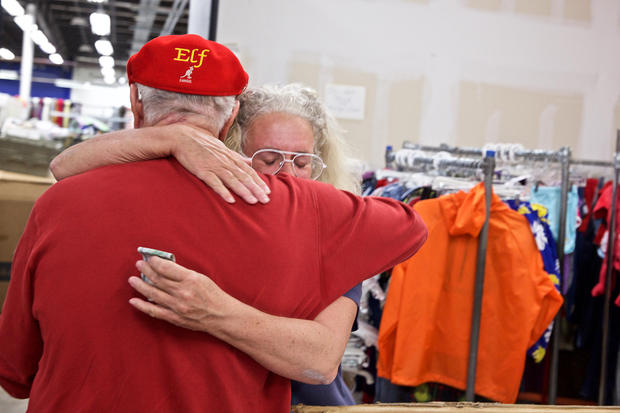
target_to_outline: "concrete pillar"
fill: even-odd
[[[34,45],[31,38],[31,30],[27,30],[23,32],[23,37],[21,59],[19,97],[25,100],[30,99],[31,92],[32,76],[34,49]],[[26,6],[25,14],[27,27],[31,27],[35,20],[36,7],[33,3]]]
[[[205,38],[209,38],[210,22],[211,16],[212,0],[190,0],[189,7],[188,33],[193,34],[197,34]]]

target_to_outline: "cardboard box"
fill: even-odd
[[[37,139],[38,135],[31,138],[15,136],[3,136],[0,140],[0,164],[3,170],[22,174],[35,175],[41,177],[45,177],[49,176],[49,167],[50,161],[63,149],[63,143],[44,139]],[[15,129],[28,132],[28,130],[20,127]]]
[[[10,276],[10,268],[13,255],[35,201],[40,195],[54,183],[53,178],[27,175],[0,170],[0,310],[5,298]]]
[[[292,407],[292,413],[558,413],[562,412],[575,413],[604,413],[618,412],[620,409],[616,406],[586,406],[512,405],[495,403],[439,402],[431,403],[415,403],[381,404],[326,407],[328,406],[310,406],[298,405]]]

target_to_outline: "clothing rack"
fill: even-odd
[[[611,281],[613,273],[613,254],[615,246],[615,231],[617,187],[619,179],[620,167],[620,130],[617,130],[616,151],[613,162],[579,159],[571,159],[571,150],[566,146],[557,151],[514,149],[510,154],[511,160],[548,161],[561,164],[561,187],[560,224],[558,235],[557,249],[560,266],[560,276],[564,278],[564,247],[566,236],[566,228],[568,193],[570,189],[570,165],[609,167],[614,169],[613,180],[612,202],[610,216],[607,255],[607,271],[605,277],[605,297],[602,323],[603,330],[598,404],[603,406],[605,399],[609,337],[609,323],[611,304]],[[559,312],[555,319],[556,328],[553,333],[551,343],[551,362],[549,384],[548,404],[556,404],[559,360],[559,336],[556,331],[559,324]],[[452,146],[445,144],[434,146],[421,145],[408,142],[403,142],[403,148],[428,152],[447,152],[452,154],[474,156],[482,154],[485,149]],[[468,394],[470,389],[468,376],[467,401],[473,401],[473,397]]]
[[[613,165],[614,170],[612,188],[611,212],[609,222],[607,256],[607,265],[605,279],[605,296],[603,314],[603,330],[602,343],[601,366],[601,374],[599,383],[599,393],[598,404],[603,405],[605,401],[605,394],[608,362],[607,364],[609,338],[609,326],[611,306],[611,282],[613,274],[613,269],[615,248],[616,230],[615,226],[616,218],[617,189],[620,170],[620,130],[617,130],[616,149],[614,156]]]
[[[407,162],[416,165],[433,165],[439,169],[451,166],[461,168],[482,170],[484,176],[485,200],[485,219],[478,240],[474,289],[474,297],[472,319],[472,328],[470,336],[470,348],[468,360],[466,395],[466,401],[474,401],[475,380],[477,364],[478,347],[480,334],[481,316],[483,291],[488,239],[490,211],[493,178],[495,167],[495,151],[487,151],[481,160],[467,159],[446,159],[418,156],[408,157]],[[390,147],[388,147],[386,153],[386,165],[396,164],[399,168],[407,169],[410,165],[399,164]],[[481,155],[480,150],[475,155]]]
[[[616,218],[617,189],[620,170],[620,130],[618,130],[616,140],[616,150],[614,155],[613,162],[596,161],[586,160],[572,160],[571,164],[591,166],[611,167],[613,170],[611,210],[609,215],[606,265],[607,264],[604,284],[605,286],[605,292],[603,312],[602,329],[601,358],[601,369],[599,383],[598,405],[604,405],[605,401],[607,378],[609,335],[609,328],[611,305],[611,282],[613,274],[613,267],[615,247],[616,230],[615,226]]]
[[[476,156],[481,156],[486,149],[484,148],[462,147],[448,145],[443,143],[438,146],[431,146],[416,144],[406,141],[403,144],[403,149],[418,150],[428,152],[446,152],[457,155]],[[515,160],[527,160],[538,161],[561,162],[564,160],[565,154],[563,151],[567,150],[570,155],[570,148],[564,147],[557,151],[539,150],[532,150],[518,149],[511,152],[511,156],[514,156]],[[591,163],[596,161],[587,161]]]
[[[559,163],[561,167],[561,194],[559,227],[557,245],[557,252],[560,265],[560,274],[562,278],[565,272],[564,263],[564,247],[566,236],[566,226],[568,195],[570,184],[569,180],[571,152],[570,147],[563,147],[557,151],[515,149],[511,151],[510,156],[511,160],[541,161]],[[555,328],[551,340],[551,366],[550,371],[548,404],[556,404],[559,361],[559,336]],[[403,148],[431,152],[445,152],[460,155],[480,155],[484,149],[477,148],[452,146],[445,144],[437,146],[429,146],[416,144],[409,142],[403,142]],[[473,401],[474,384],[469,385],[470,379],[468,370],[468,385],[466,391],[466,401]],[[559,312],[555,319],[555,326],[559,326]]]

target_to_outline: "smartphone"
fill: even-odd
[[[176,261],[174,254],[167,252],[155,249],[144,247],[138,247],[137,251],[142,255],[143,260],[148,262],[148,258],[152,256],[156,256],[160,258],[169,260],[173,262],[177,262]],[[149,284],[154,284],[145,275],[141,273],[142,280]]]

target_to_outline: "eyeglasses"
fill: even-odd
[[[262,149],[257,151],[252,155],[251,162],[252,168],[260,172],[267,174],[277,174],[283,168],[286,163],[290,163],[294,175],[298,177],[315,180],[319,178],[326,166],[320,157],[314,154],[306,153],[283,151],[272,149]]]

